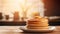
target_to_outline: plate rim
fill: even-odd
[[[48,29],[48,30],[37,30],[36,28],[35,30],[31,30],[31,29],[28,30],[28,29],[25,29],[23,28],[21,29],[21,27],[26,27],[26,26],[22,26],[20,27],[21,30],[24,32],[39,32],[39,33],[44,33],[45,32],[47,33],[47,32],[53,32],[56,27],[55,26],[48,26],[51,27],[52,29]],[[53,28],[52,27],[53,27]],[[37,30],[37,31],[36,30]]]
[[[20,26],[20,29],[23,30],[42,30],[40,29],[27,29],[26,26]],[[46,29],[42,29],[45,30],[53,30],[57,27],[53,26],[48,26],[52,28]]]

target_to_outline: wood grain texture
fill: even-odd
[[[26,32],[21,32],[21,30],[18,32],[18,31],[15,31],[15,30],[18,30],[19,27],[21,26],[0,26],[0,34],[60,34],[60,26],[56,26],[56,29],[53,32],[49,32],[49,33],[26,33]],[[8,29],[9,31],[6,32],[6,31],[5,32],[1,32],[1,30],[4,30],[5,27],[6,30]],[[2,28],[2,29],[1,29]],[[7,29],[6,28],[7,28]],[[14,30],[14,31],[13,30]]]

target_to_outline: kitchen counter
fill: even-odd
[[[12,19],[7,20],[3,19],[1,20],[0,21],[0,26],[21,26],[26,25],[26,21],[22,21],[18,20],[20,21],[15,21]],[[58,19],[49,19],[49,22],[48,22],[50,26],[60,26],[60,20]]]
[[[1,20],[0,21],[0,26],[15,26],[26,25],[26,21],[22,21],[18,20],[20,21],[15,21],[12,19],[7,20],[3,19]]]

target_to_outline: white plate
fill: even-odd
[[[19,28],[25,32],[50,32],[54,31],[55,27],[56,26],[49,26],[49,29],[42,29],[44,30],[38,29],[27,29],[26,26],[22,26]]]

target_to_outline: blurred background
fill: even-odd
[[[11,26],[11,25],[26,25],[26,21],[24,21],[25,15],[24,18],[22,16],[21,14],[22,14],[22,9],[23,9],[23,11],[26,11],[28,9],[25,5],[26,2],[24,2],[24,0],[21,1],[21,0],[0,0],[0,24],[1,26],[6,26],[7,25],[7,26]],[[39,8],[39,11],[41,11],[41,16],[43,16],[43,17],[47,17],[49,21],[49,25],[60,25],[60,0],[40,0],[41,2],[39,6],[40,8]],[[32,10],[31,11],[37,11],[38,9],[35,10],[35,9]],[[21,7],[20,1],[23,4]],[[31,1],[29,0],[29,2],[33,2],[32,0]],[[28,6],[30,6],[30,4],[28,3]],[[22,6],[23,6],[24,8],[21,9]],[[13,20],[16,20],[16,21],[13,21]],[[26,13],[29,14],[29,13]],[[30,17],[30,15],[29,16]],[[7,18],[5,19],[5,18]],[[15,19],[15,18],[17,18]],[[37,2],[38,3],[38,2]],[[33,6],[34,6],[34,5]],[[32,8],[32,7],[31,7]],[[26,9],[25,9],[26,8]],[[41,10],[40,9],[41,9]],[[25,13],[25,12],[24,12]],[[22,17],[22,18],[21,18]]]
[[[60,0],[44,0],[45,8],[48,10],[45,11],[45,15],[48,16],[60,16]]]

